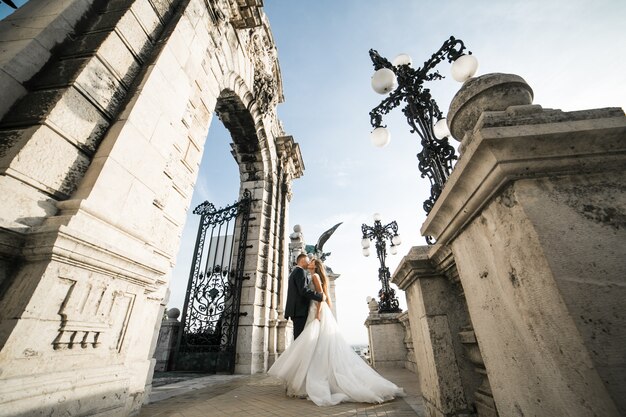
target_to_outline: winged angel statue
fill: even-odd
[[[323,261],[331,254],[330,252],[324,253],[323,251],[323,247],[326,242],[332,235],[335,231],[342,223],[342,221],[332,227],[326,231],[319,237],[316,245],[306,245],[305,250],[306,252]]]

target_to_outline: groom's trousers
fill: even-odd
[[[294,340],[301,334],[304,328],[306,323],[307,317],[294,317],[292,318],[293,324],[293,328]]]

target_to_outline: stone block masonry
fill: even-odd
[[[234,156],[240,166],[241,190],[249,189],[255,197],[245,269],[249,293],[241,310],[250,312],[249,321],[240,325],[238,373],[264,372],[268,364],[270,328],[282,328],[276,323],[279,284],[284,275],[279,244],[285,240],[291,181],[302,175],[304,166],[297,143],[281,129],[274,107],[283,100],[277,57],[267,19],[257,2],[128,0],[108,1],[71,0],[60,2],[32,0],[0,24],[0,42],[4,48],[0,62],[0,86],[4,94],[0,110],[0,192],[7,197],[0,208],[0,415],[48,414],[123,416],[136,414],[150,390],[158,325],[161,320],[170,272],[176,256],[208,129],[215,111],[232,135]]]

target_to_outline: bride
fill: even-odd
[[[307,397],[318,406],[336,405],[341,402],[360,402],[379,403],[390,400],[396,397],[405,395],[403,389],[382,377],[361,359],[344,340],[340,333],[338,326],[330,308],[331,301],[328,291],[328,281],[323,263],[316,258],[309,263],[308,269],[311,273],[314,290],[326,294],[326,302],[311,302],[306,325],[302,333],[276,361],[267,373],[282,379],[286,385],[288,396]]]

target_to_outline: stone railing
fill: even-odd
[[[429,416],[472,414],[480,416],[626,416],[626,386],[623,382],[626,366],[626,320],[622,303],[626,296],[626,220],[626,118],[621,108],[566,112],[531,105],[533,92],[520,76],[505,74],[489,74],[466,81],[451,103],[448,122],[453,135],[461,140],[459,160],[421,230],[422,235],[435,238],[437,245],[413,247],[393,275],[392,282],[406,292],[409,320],[422,393]]]

